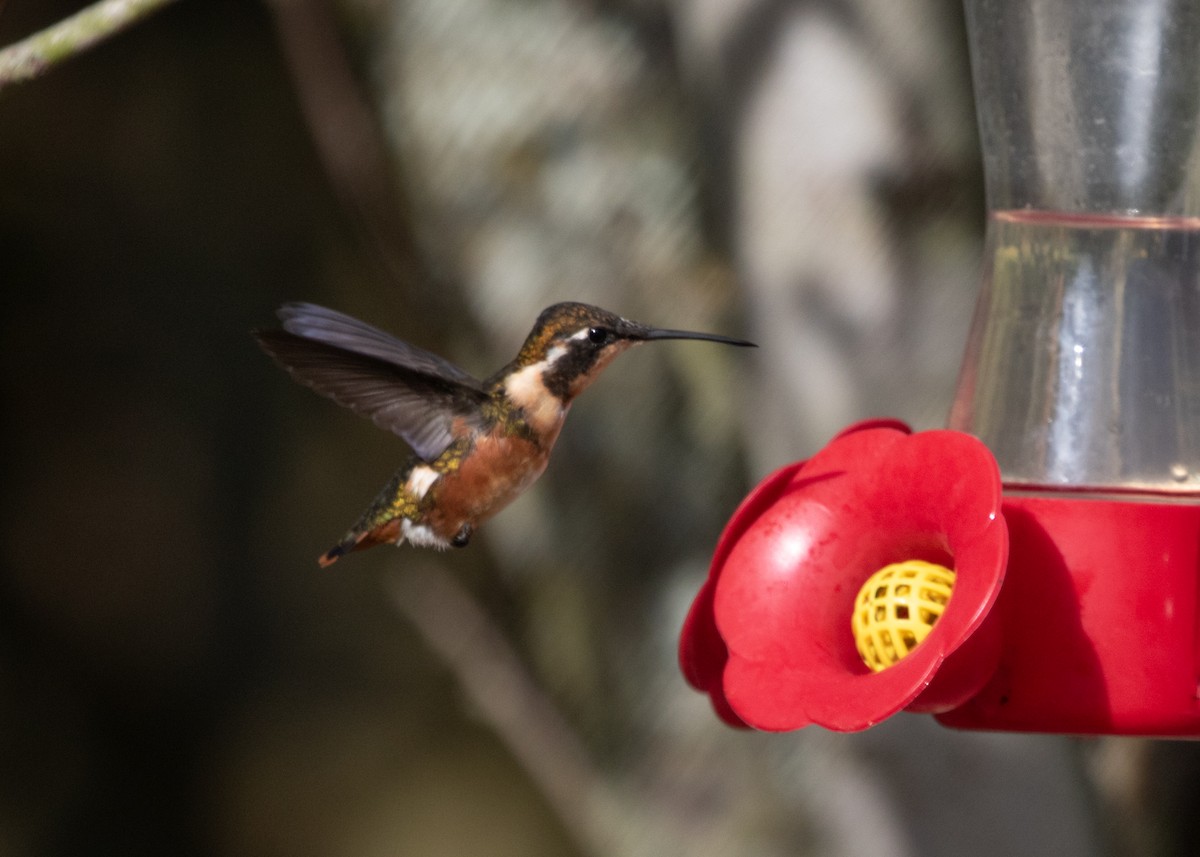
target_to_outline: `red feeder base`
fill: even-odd
[[[1092,734],[1129,734],[1163,736],[1200,736],[1200,692],[1197,687],[1200,658],[1200,505],[1142,500],[1094,500],[1064,494],[1056,496],[1005,496],[1003,510],[1009,531],[1010,551],[1006,577],[996,604],[1004,643],[998,670],[980,693],[958,708],[937,716],[942,724],[958,728]]]

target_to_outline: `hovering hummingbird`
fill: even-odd
[[[445,548],[465,546],[477,528],[529,487],[543,472],[572,402],[618,354],[643,341],[690,338],[751,347],[753,343],[725,336],[649,327],[582,303],[558,303],[542,311],[515,359],[482,383],[452,363],[339,312],[309,303],[289,303],[277,310],[283,329],[254,332],[262,348],[297,380],[403,438],[414,451],[340,542],[318,559],[323,568],[350,552],[385,543]]]

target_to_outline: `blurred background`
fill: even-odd
[[[3,403],[0,563],[0,854],[11,855],[855,855],[1181,855],[1197,853],[1198,754],[1191,744],[956,733],[904,714],[862,735],[741,733],[725,728],[676,670],[676,635],[723,523],[755,479],[816,449],[849,421],[895,415],[922,429],[944,423],[976,289],[984,204],[961,10],[952,0],[271,0],[184,0],[39,80],[0,93],[0,258]],[[313,300],[359,316],[486,376],[512,357],[541,307],[574,298],[650,323],[749,336],[757,353],[674,342],[626,355],[576,404],[545,478],[459,552],[371,550],[322,573],[315,564],[406,456],[402,442],[289,381],[249,338],[283,300]],[[0,1],[0,44],[8,44],[83,7],[79,1]]]

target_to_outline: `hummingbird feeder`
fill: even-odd
[[[896,421],[881,420],[847,428],[814,456],[769,475],[742,503],[725,529],[683,630],[680,659],[687,680],[709,695],[719,716],[734,725],[781,731],[815,724],[842,731],[861,730],[901,710],[930,713],[951,727],[1061,733],[1200,737],[1200,140],[1200,6],[1121,0],[967,0],[966,8],[989,210],[981,291],[948,429],[913,433]]]

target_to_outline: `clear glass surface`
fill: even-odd
[[[1008,485],[1182,494],[1200,493],[1200,24],[1200,4],[1137,0],[969,0],[966,4],[990,211],[982,288],[950,424],[980,437],[993,450]]]

